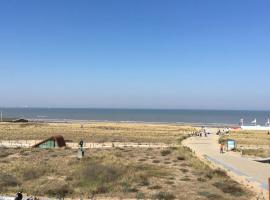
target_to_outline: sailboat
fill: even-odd
[[[250,130],[265,131],[270,131],[270,120],[268,117],[267,123],[266,121],[265,126],[258,125],[257,123],[257,119],[255,118],[251,123],[251,125],[245,126],[244,123],[244,119],[241,119],[240,121],[240,125],[242,130]]]
[[[270,126],[270,119],[268,117],[268,120],[265,125],[266,126]]]

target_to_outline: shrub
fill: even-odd
[[[206,182],[206,179],[202,178],[203,177],[199,177],[198,176],[197,181],[202,182]]]
[[[60,183],[58,182],[53,184],[47,185],[47,187],[43,190],[46,195],[54,197],[63,198],[67,195],[72,193],[73,192],[71,188],[70,189],[69,185],[62,183]]]
[[[124,173],[124,169],[121,168],[117,166],[112,166],[104,165],[96,163],[91,163],[88,165],[82,170],[81,175],[81,179],[87,181],[96,181],[106,183],[110,182],[114,182],[116,180]]]
[[[136,194],[136,199],[141,200],[141,199],[145,199],[145,195],[143,193],[139,192]]]
[[[183,156],[179,156],[178,155],[177,160],[182,160],[180,161],[185,160],[185,157]]]
[[[41,176],[45,174],[45,168],[41,167],[31,168],[32,167],[27,167],[25,170],[24,168],[23,175],[24,180],[30,180],[37,179]]]
[[[165,183],[168,185],[173,185],[175,183],[172,181],[166,181]]]
[[[24,180],[30,180],[37,179],[39,176],[37,172],[38,171],[32,170],[27,170],[26,172],[25,170],[23,174]]]
[[[239,186],[238,186],[236,182],[232,181],[226,181],[222,182],[217,182],[212,185],[219,189],[225,193],[227,193],[237,197],[241,196],[245,194],[245,191]]]
[[[4,158],[9,156],[10,154],[11,156],[11,153],[3,151],[0,151],[0,158]],[[1,150],[2,150],[2,149],[1,148]]]
[[[183,140],[187,139],[189,136],[187,135],[181,135],[177,140],[178,143],[181,144]]]
[[[132,187],[129,183],[125,182],[122,183],[122,188],[124,193],[129,193],[138,192],[138,189],[134,187]]]
[[[141,181],[140,179],[140,184],[138,185],[142,186],[146,186],[150,185],[148,178],[146,176],[142,176],[140,177]]]
[[[147,160],[148,159],[143,158],[141,159],[140,159],[137,161],[143,162]]]
[[[162,188],[162,187],[158,185],[156,185],[148,187],[148,189],[153,190],[158,190]]]
[[[183,181],[190,181],[192,180],[188,177],[185,177],[179,180]]]
[[[17,180],[17,178],[16,177],[6,174],[0,174],[0,191],[1,189],[1,188],[8,187],[12,187],[17,186],[22,184]]]
[[[173,194],[166,192],[160,192],[156,194],[153,196],[153,199],[164,200],[172,200],[176,198]]]
[[[184,168],[181,168],[183,169],[179,169],[184,173],[185,173],[189,172],[189,170]]]
[[[108,192],[109,190],[109,188],[105,186],[101,186],[97,187],[97,188],[94,193],[97,194],[103,194]]]
[[[206,176],[204,177],[210,180],[213,178],[213,174],[210,172],[206,172],[204,176]]]
[[[171,152],[170,150],[162,150],[161,153],[162,156],[166,156],[172,153]]]
[[[221,200],[225,199],[220,195],[214,194],[204,191],[202,192],[198,192],[199,195],[205,197],[210,200],[217,200],[217,199]]]
[[[212,173],[213,175],[221,177],[227,177],[227,175],[226,171],[219,169],[215,169]]]

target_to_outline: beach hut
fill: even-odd
[[[229,139],[227,140],[226,141],[226,146],[228,151],[231,151],[236,149],[237,147],[237,142],[235,140]]]
[[[33,148],[43,148],[47,149],[50,148],[55,148],[66,147],[66,144],[64,139],[63,136],[59,135],[55,136],[53,136],[34,145]]]

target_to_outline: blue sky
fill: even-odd
[[[91,1],[83,0],[79,1],[61,0],[27,0],[23,1],[3,0],[0,5],[0,107],[30,106],[35,107],[86,107],[119,108],[172,108],[229,109],[249,109],[270,110],[270,2],[266,0],[228,0],[224,1],[208,0],[188,0],[184,1],[174,0],[167,1],[153,0],[101,0]]]

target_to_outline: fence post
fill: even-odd
[[[268,178],[268,182],[269,190],[269,200],[270,200],[270,178]]]

